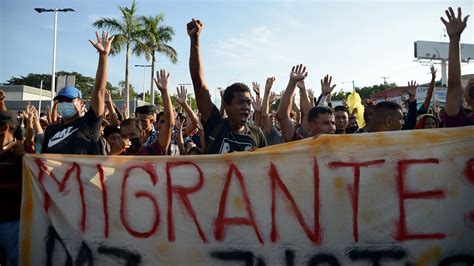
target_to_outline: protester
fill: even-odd
[[[371,132],[394,131],[401,130],[404,124],[404,117],[401,106],[396,103],[387,101],[383,101],[376,104],[374,111],[374,115],[372,119],[373,123],[371,127]]]
[[[358,120],[357,122],[357,117],[353,114],[352,113],[349,117],[348,122],[348,127],[346,129],[346,133],[349,134],[356,133],[359,129]]]
[[[136,108],[135,112],[136,114],[136,118],[140,120],[142,124],[142,129],[145,131],[146,135],[146,140],[144,143],[145,146],[148,146],[155,142],[155,141],[158,137],[158,132],[159,131],[155,130],[154,123],[156,120],[156,107],[153,105],[144,105]]]
[[[19,232],[21,202],[22,180],[22,158],[25,153],[25,148],[21,140],[15,140],[14,133],[17,127],[17,118],[7,110],[0,110],[0,142],[2,146],[0,150],[0,248],[4,250],[6,265],[17,265],[19,246],[18,236]],[[0,101],[3,105],[4,96]]]
[[[417,122],[415,129],[424,129],[439,128],[439,123],[438,118],[430,114],[425,114],[420,116]]]
[[[334,109],[335,113],[336,129],[336,134],[346,134],[347,127],[349,126],[349,110],[344,106],[336,106]]]
[[[164,113],[162,118],[164,121],[158,136],[152,144],[144,145],[147,139],[146,135],[146,131],[142,126],[143,124],[141,120],[137,118],[130,118],[123,121],[120,127],[120,133],[124,142],[125,151],[122,152],[121,155],[166,155],[166,151],[167,151],[171,141],[172,130],[175,124],[171,101],[168,91],[169,74],[164,70],[160,70],[157,74],[157,78],[155,78],[155,83],[160,91],[163,98],[163,103]]]
[[[468,15],[462,19],[462,13],[461,8],[458,7],[457,18],[453,10],[450,6],[445,12],[449,21],[447,21],[441,16],[441,20],[446,27],[446,31],[450,39],[449,46],[449,54],[448,87],[446,99],[445,113],[442,119],[446,127],[456,127],[470,125],[474,125],[474,111],[470,115],[463,109],[463,95],[472,112],[474,109],[474,79],[471,78],[464,91],[461,84],[460,41],[461,35],[467,25]]]
[[[96,31],[97,42],[89,41],[99,51],[99,59],[97,72],[94,87],[91,94],[91,100],[89,109],[83,117],[81,113],[84,107],[84,103],[81,91],[74,87],[66,87],[60,90],[55,99],[58,103],[58,111],[62,118],[62,123],[49,126],[45,131],[44,142],[42,146],[42,153],[79,154],[86,154],[91,155],[104,153],[101,148],[100,130],[105,109],[105,90],[107,78],[108,57],[114,37],[109,37],[109,33],[102,33],[101,38]]]
[[[246,124],[250,116],[250,107],[251,103],[250,90],[245,84],[239,83],[235,83],[225,89],[223,98],[226,112],[228,117],[224,119],[218,109],[211,101],[209,90],[204,79],[204,72],[201,59],[199,36],[202,31],[203,25],[200,21],[194,19],[187,24],[187,31],[190,38],[190,57],[189,62],[190,72],[199,111],[203,122],[206,138],[206,154],[227,153],[238,151],[244,151],[266,146],[267,144],[264,134],[260,129]]]

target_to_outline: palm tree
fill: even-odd
[[[153,80],[155,71],[156,53],[160,53],[164,55],[173,63],[177,63],[177,53],[174,48],[168,45],[167,43],[171,42],[175,32],[171,26],[162,25],[164,18],[164,14],[159,14],[154,16],[142,16],[138,19],[142,25],[142,33],[139,34],[141,38],[140,42],[135,46],[134,51],[137,55],[145,55],[146,60],[151,62],[151,86],[150,90],[151,100],[151,104],[154,104],[154,84]]]
[[[120,20],[113,18],[102,18],[94,22],[92,26],[112,32],[110,33],[115,35],[112,45],[111,55],[115,55],[121,52],[125,47],[126,56],[125,79],[125,99],[128,111],[130,114],[129,101],[130,96],[129,89],[129,81],[128,77],[129,73],[129,58],[131,49],[135,47],[138,42],[140,31],[141,33],[141,26],[136,15],[136,6],[134,0],[130,8],[118,6],[122,16]]]

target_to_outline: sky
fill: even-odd
[[[191,83],[188,65],[189,53],[189,38],[186,31],[186,23],[193,18],[199,19],[205,24],[201,37],[201,48],[206,81],[214,101],[218,94],[217,87],[226,87],[236,81],[243,82],[250,86],[252,81],[258,81],[263,87],[267,76],[277,77],[273,89],[278,93],[286,88],[292,65],[303,63],[308,67],[306,86],[320,93],[320,79],[327,74],[332,75],[337,90],[351,91],[353,82],[357,88],[383,83],[383,76],[389,82],[405,85],[411,79],[425,84],[430,81],[429,64],[414,61],[414,42],[418,40],[431,41],[449,41],[443,35],[444,26],[440,19],[447,7],[462,7],[463,15],[472,14],[461,39],[462,43],[474,44],[474,1],[315,1],[287,0],[283,1],[257,0],[214,0],[210,1],[168,0],[137,0],[138,15],[154,15],[162,12],[165,16],[164,24],[174,27],[175,35],[171,44],[178,52],[178,64],[172,64],[163,54],[157,57],[156,69],[165,68],[171,73],[171,92],[175,94],[177,83]],[[51,73],[54,13],[36,13],[34,7],[55,8],[73,8],[77,12],[59,13],[58,21],[56,70],[75,71],[95,78],[98,56],[88,40],[94,40],[96,28],[91,25],[96,20],[103,17],[120,18],[118,6],[130,6],[132,1],[118,0],[85,1],[76,0],[0,0],[0,84],[14,76],[26,75],[30,73]],[[146,59],[132,56],[129,67],[129,80],[139,93],[150,87],[150,69],[137,68],[134,64],[147,64]],[[125,78],[125,52],[109,58],[108,80],[115,86]],[[474,74],[474,60],[469,64],[462,64],[462,74]],[[187,92],[193,92],[190,85]]]

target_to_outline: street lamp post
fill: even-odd
[[[50,106],[52,107],[53,105],[53,100],[55,96],[55,74],[56,68],[55,70],[56,58],[56,46],[57,26],[57,16],[58,12],[75,12],[75,10],[71,8],[63,8],[65,9],[54,8],[50,9],[40,8],[33,9],[39,13],[48,12],[54,12],[54,25],[53,46],[53,55],[52,70],[51,91],[51,102]]]
[[[152,65],[136,64],[135,67],[142,67],[144,71],[143,86],[143,93],[142,100],[145,101],[145,88],[146,72],[146,68],[151,67],[152,67]],[[152,95],[151,96],[152,98]]]

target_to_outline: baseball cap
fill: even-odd
[[[56,97],[54,97],[54,100],[56,100],[60,97],[65,97],[71,99],[79,98],[82,99],[82,95],[81,91],[77,88],[72,86],[69,86],[62,88],[58,93]]]

